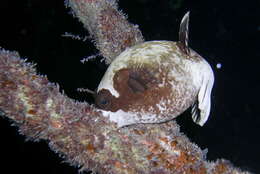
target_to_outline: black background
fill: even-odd
[[[213,1],[205,0],[190,1],[178,0],[121,0],[118,5],[125,12],[132,23],[138,24],[146,40],[178,40],[178,26],[183,15],[190,10],[190,46],[204,57],[211,65],[215,74],[215,83],[212,100],[212,111],[208,121],[204,127],[197,126],[192,122],[188,111],[178,118],[182,130],[189,138],[203,149],[208,148],[208,160],[223,158],[230,160],[234,165],[255,173],[260,173],[260,148],[259,135],[260,117],[259,110],[260,86],[259,82],[260,68],[260,49],[259,45],[260,37],[260,17],[259,13],[260,5],[258,0],[245,1],[239,0],[217,0]],[[38,73],[47,75],[50,81],[58,83],[68,96],[78,100],[92,102],[91,97],[76,92],[76,88],[83,87],[95,90],[106,69],[105,63],[100,63],[100,57],[95,61],[91,61],[84,65],[80,63],[81,59],[98,53],[90,41],[83,42],[60,36],[66,32],[84,37],[89,35],[77,20],[70,15],[70,10],[64,8],[63,0],[16,0],[2,0],[0,4],[0,46],[8,50],[17,50],[23,58],[27,58],[31,62],[37,63]],[[41,173],[56,174],[60,173],[77,174],[77,168],[71,167],[49,149],[46,142],[40,142],[36,143],[28,141],[17,132],[17,128],[10,126],[11,122],[6,119],[0,118],[0,173]],[[222,64],[221,70],[215,67],[218,63]]]

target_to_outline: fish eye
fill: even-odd
[[[102,109],[109,110],[111,102],[109,96],[108,96],[101,94],[97,96],[96,101],[97,106]]]
[[[106,97],[100,97],[98,102],[98,106],[102,109],[109,110],[110,106],[110,100]]]
[[[95,94],[97,95],[93,96],[95,97],[95,103],[98,108],[106,110],[111,110],[111,109],[113,102],[110,92],[102,89],[102,90]]]
[[[109,104],[109,101],[106,99],[101,99],[100,102],[101,105],[105,106]]]

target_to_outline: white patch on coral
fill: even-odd
[[[51,106],[52,106],[53,102],[52,98],[48,98],[46,101],[46,106],[48,110]]]
[[[166,150],[167,150],[169,154],[174,155],[180,156],[178,155],[180,155],[180,151],[178,150],[176,150],[171,146],[167,143],[163,141],[161,141],[159,142],[162,147]],[[167,137],[167,139],[171,139],[171,137]]]
[[[25,116],[28,117],[32,117],[35,116],[28,111],[33,110],[35,109],[33,108],[31,103],[30,105],[29,99],[30,100],[26,94],[26,88],[22,85],[21,84],[18,88],[17,97],[21,100],[24,105],[25,111],[26,109],[25,113],[26,112]]]

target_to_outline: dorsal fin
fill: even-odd
[[[179,42],[182,49],[188,56],[189,54],[189,49],[188,44],[189,38],[188,40],[189,26],[189,13],[191,12],[187,12],[182,19],[181,24],[180,22],[179,37]]]

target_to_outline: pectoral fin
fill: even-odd
[[[146,90],[146,86],[138,80],[131,77],[130,77],[128,81],[128,85],[133,92],[135,93],[140,92],[144,92]]]

